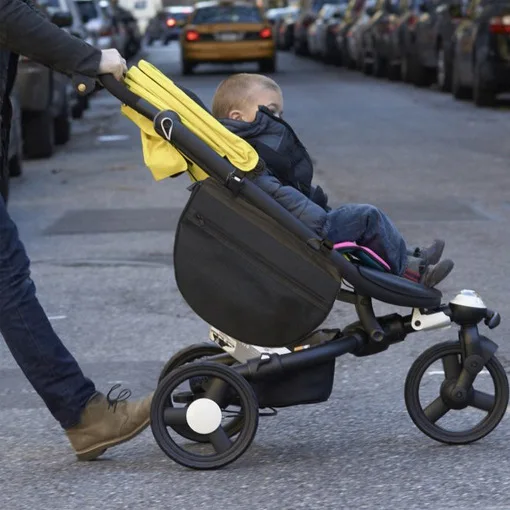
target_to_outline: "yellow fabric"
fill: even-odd
[[[226,158],[239,170],[248,172],[254,169],[258,162],[258,154],[247,142],[228,130],[156,68],[148,62],[141,60],[138,65],[130,68],[124,82],[130,90],[147,101],[160,110],[173,110],[180,116],[182,124],[200,138],[221,156]],[[202,180],[209,176],[198,165],[189,161],[170,143],[160,137],[153,128],[152,122],[124,104],[120,110],[141,129],[141,138],[145,163],[151,171],[156,181],[188,171],[192,180]]]

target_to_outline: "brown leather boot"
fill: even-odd
[[[90,399],[81,416],[80,423],[72,428],[66,430],[66,434],[74,449],[78,460],[92,460],[103,454],[107,449],[130,440],[143,431],[150,424],[150,411],[153,394],[137,402],[125,402],[130,394],[130,390],[123,390],[117,399],[110,399],[102,394],[98,393]],[[114,386],[111,391],[119,386]]]

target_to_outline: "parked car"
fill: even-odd
[[[299,11],[297,8],[296,10],[282,17],[280,21],[276,22],[274,29],[276,33],[276,42],[278,49],[285,50],[290,50],[294,45],[294,31],[295,23],[299,16]]]
[[[22,115],[22,125],[25,155],[30,158],[46,158],[51,156],[54,151],[55,144],[64,144],[69,140],[71,125],[69,106],[72,90],[69,78],[32,61],[21,55],[15,85],[16,93],[19,98]],[[51,21],[61,27],[70,27],[72,23],[72,17],[69,12],[57,11],[50,16]],[[41,5],[41,12],[46,12]]]
[[[210,1],[195,3],[195,9],[183,30],[180,37],[181,47],[182,69],[183,74],[190,74],[197,64],[203,63],[242,62],[258,62],[260,72],[274,72],[276,68],[276,50],[271,27],[265,18],[261,9],[254,4],[246,2],[227,2]]]
[[[145,33],[145,39],[148,46],[152,45],[155,41],[162,40],[163,29],[163,25],[166,19],[166,14],[162,11],[158,11],[149,21],[146,28]]]
[[[189,6],[181,6],[179,7],[176,6],[165,9],[165,14],[164,25],[162,33],[162,41],[165,45],[174,40],[179,40],[182,29],[193,11],[193,7]]]
[[[385,76],[387,72],[390,37],[391,33],[396,27],[397,0],[378,0],[375,6],[369,9],[374,13],[373,14],[363,35],[363,69],[366,74],[372,74],[378,77]]]
[[[62,28],[76,37],[89,42],[90,34],[81,19],[80,14],[74,0],[44,0],[46,10],[50,17],[62,13],[67,13],[71,16],[72,20],[71,24],[67,27]],[[82,117],[84,111],[88,108],[89,104],[88,97],[80,96],[73,88],[70,93],[69,104],[72,118],[78,119]]]
[[[462,10],[457,0],[423,0],[419,5],[421,14],[415,28],[415,36],[414,45],[411,49],[412,58],[411,63],[411,77],[414,84],[421,87],[428,86],[437,81],[440,89],[446,91],[450,90],[452,74],[452,48],[451,43],[453,35],[460,21]]]
[[[378,0],[366,0],[366,1],[360,15],[356,21],[352,26],[347,33],[347,51],[354,64],[357,69],[363,70],[364,64],[364,33],[370,26],[370,22],[376,11]]]
[[[270,24],[275,25],[287,15],[298,11],[298,8],[293,6],[286,6],[288,7],[283,7],[268,9],[265,13],[266,18]]]
[[[115,24],[122,26],[124,30],[123,47],[122,53],[126,59],[132,59],[140,50],[142,37],[139,28],[138,22],[131,11],[119,6],[118,0],[112,0],[111,5],[111,9],[114,18]]]
[[[452,90],[454,97],[461,99],[472,96],[477,106],[489,106],[493,104],[498,94],[510,91],[510,0],[471,0],[465,9],[461,8],[462,19],[453,37],[453,57]]]
[[[332,30],[336,36],[336,48],[338,55],[338,63],[353,70],[356,66],[355,58],[350,54],[348,41],[352,34],[351,30],[365,11],[365,0],[349,0],[346,10],[343,17],[339,22]]]
[[[419,6],[419,0],[399,0],[396,7],[397,13],[397,17],[394,28],[390,34],[386,57],[388,65],[388,75],[390,79],[401,79],[406,82],[412,81],[413,77],[411,73],[412,67],[411,59],[412,59],[411,51],[415,40],[415,29],[420,15]]]
[[[294,24],[293,44],[294,52],[298,55],[306,55],[309,53],[307,32],[310,25],[314,22],[317,17],[318,13],[327,0],[313,0],[309,8],[301,10]]]
[[[124,50],[126,34],[123,28],[117,25],[110,6],[106,0],[75,0],[82,21],[91,35],[91,43],[100,49],[116,48],[122,54]]]
[[[342,18],[346,8],[346,4],[328,4],[323,5],[315,21],[309,26],[307,35],[308,37],[308,45],[309,51],[312,56],[318,57],[328,62],[332,60],[336,49],[335,38],[332,28]]]

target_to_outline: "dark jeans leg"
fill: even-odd
[[[346,204],[328,213],[331,223],[328,238],[334,242],[341,242],[352,241],[371,249],[380,256],[388,263],[395,274],[401,275],[406,268],[408,258],[406,245],[404,239],[390,219],[376,207],[366,204]]]
[[[96,392],[94,384],[84,376],[76,361],[68,351],[57,336],[36,296],[35,284],[30,278],[29,259],[19,238],[17,228],[7,212],[4,202],[0,197],[0,331],[16,361],[36,391],[41,397],[52,414],[64,428],[69,428],[78,423],[83,408],[92,395]]]

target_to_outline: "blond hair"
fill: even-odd
[[[239,73],[230,76],[220,83],[215,92],[212,103],[212,113],[215,118],[228,118],[230,112],[237,109],[241,109],[252,100],[252,96],[255,86],[259,86],[265,88],[281,93],[281,89],[275,81],[268,77],[263,75],[252,73]]]

